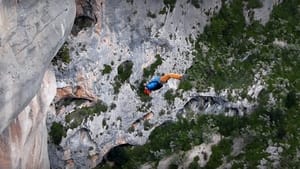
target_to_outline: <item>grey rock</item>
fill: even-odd
[[[249,18],[253,17],[254,20],[258,21],[262,24],[265,25],[269,20],[273,7],[281,3],[283,1],[281,0],[266,0],[262,1],[259,1],[262,3],[262,7],[261,8],[249,9],[248,9],[245,7],[243,11],[245,19],[247,24],[249,24],[251,19]]]
[[[47,145],[48,135],[46,125],[46,117],[49,106],[52,101],[54,97],[56,92],[56,88],[55,77],[53,72],[49,70],[45,74],[39,91],[29,104],[17,117],[0,135],[0,168],[12,168],[16,169],[33,168],[41,168],[45,169],[50,168]]]
[[[197,95],[199,96],[194,96],[190,99],[178,113],[181,114],[186,114],[186,112],[191,110],[195,113],[202,114],[226,114],[230,116],[235,116],[233,115],[242,116],[252,111],[253,105],[244,104],[240,103],[235,103],[228,101],[225,99],[219,96],[201,95]]]
[[[74,0],[61,1],[59,0],[47,0],[43,1],[31,0],[14,1],[6,0],[0,0],[0,37],[1,41],[0,50],[1,55],[0,66],[0,117],[1,121],[0,126],[0,134],[9,124],[29,103],[39,90],[42,79],[46,70],[52,59],[69,34],[72,26],[75,15],[75,4]]]

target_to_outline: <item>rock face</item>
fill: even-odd
[[[251,16],[251,12],[253,14],[253,18],[261,23],[261,24],[265,25],[269,19],[271,12],[274,6],[279,4],[283,1],[281,0],[275,0],[269,1],[271,0],[267,0],[265,1],[261,1],[263,7],[249,10],[244,10],[244,15],[247,23],[248,21],[249,23],[249,16]]]
[[[151,65],[160,58],[163,63],[156,69],[155,74],[166,73],[183,73],[192,64],[193,56],[191,52],[192,43],[189,39],[195,37],[198,32],[194,30],[203,30],[213,13],[218,11],[221,6],[221,0],[205,1],[197,8],[185,1],[177,1],[173,10],[160,0],[152,1],[127,1],[115,0],[113,1],[96,1],[77,2],[78,17],[83,16],[90,18],[96,16],[97,22],[95,26],[81,30],[75,36],[71,36],[67,41],[71,52],[71,61],[63,71],[56,69],[57,84],[59,89],[57,99],[65,97],[87,99],[87,96],[94,96],[90,101],[102,101],[108,106],[108,110],[98,115],[91,115],[74,128],[67,129],[67,135],[63,138],[59,149],[53,145],[49,145],[49,155],[51,167],[56,168],[62,167],[71,168],[91,168],[101,161],[104,155],[115,146],[128,143],[134,145],[144,144],[152,130],[157,126],[168,120],[175,120],[178,109],[182,108],[189,99],[184,100],[176,98],[172,104],[165,100],[164,95],[169,89],[174,89],[178,87],[179,81],[171,80],[160,90],[152,93],[152,100],[144,103],[139,96],[138,89],[142,79],[148,80],[152,77],[144,77],[143,70]],[[70,122],[80,120],[71,118],[68,123],[64,119],[72,117],[73,109],[80,109],[72,104],[54,113],[49,114],[49,124],[54,121],[62,124],[67,128]],[[122,80],[120,68],[126,63],[132,63],[129,79]],[[77,85],[81,87],[89,95],[76,95]],[[90,10],[96,12],[95,8],[99,14],[91,14]],[[112,69],[108,72],[104,71],[107,67]],[[94,4],[93,8],[88,8],[89,4]],[[144,128],[145,123],[150,125]],[[165,114],[159,113],[165,110]]]
[[[230,102],[219,96],[200,94],[202,95],[193,96],[183,107],[183,108],[178,111],[178,115],[183,115],[187,114],[188,111],[192,111],[192,112],[201,114],[205,113],[212,114],[217,114],[224,113],[224,114],[229,116],[233,116],[237,115],[238,116],[242,116],[250,112],[253,107],[253,105],[248,103],[249,102],[242,102],[234,103]]]
[[[109,1],[104,1],[78,0],[78,16],[84,16],[88,18],[98,18],[95,26],[78,31],[75,37],[71,35],[67,41],[71,52],[71,62],[61,71],[56,67],[57,84],[59,89],[58,100],[68,97],[78,99],[86,99],[92,102],[103,101],[108,107],[105,112],[90,114],[83,120],[73,111],[87,104],[76,105],[72,104],[64,106],[55,113],[50,113],[48,123],[57,122],[63,124],[67,130],[67,134],[58,145],[49,144],[49,155],[51,166],[55,168],[93,168],[111,148],[123,144],[141,145],[145,143],[152,130],[164,122],[177,119],[177,115],[190,109],[198,113],[226,113],[230,115],[242,115],[250,111],[252,105],[242,101],[235,103],[229,102],[215,94],[198,94],[198,91],[192,90],[188,92],[183,92],[182,97],[177,97],[170,101],[165,100],[165,94],[168,92],[175,95],[172,89],[177,89],[179,81],[171,80],[161,89],[152,93],[150,101],[144,101],[139,95],[139,86],[142,80],[151,80],[142,72],[161,59],[161,64],[155,69],[153,74],[170,73],[184,73],[191,65],[193,61],[192,49],[193,43],[192,39],[202,32],[214,13],[218,12],[222,5],[222,0],[199,1],[199,7],[194,6],[190,1],[175,1],[174,8],[160,0],[130,1],[115,0]],[[120,82],[120,66],[127,62],[132,63],[129,71],[131,75]],[[85,95],[76,95],[77,86],[84,90]],[[78,123],[76,127],[70,126],[74,121]],[[86,97],[93,96],[91,100]],[[91,12],[99,12],[92,15]]]
[[[53,99],[55,95],[56,89],[56,85],[54,73],[51,71],[47,71],[45,75],[40,89],[36,96],[32,99],[30,103],[11,123],[3,132],[0,136],[0,168],[12,168],[16,169],[35,168],[50,168],[47,147],[47,141],[48,135],[46,125],[46,117],[49,106]]]
[[[52,59],[70,32],[75,16],[75,4],[74,0],[61,1],[59,0],[47,0],[43,1],[29,0],[0,0],[0,51],[1,55],[0,66],[0,117],[1,121],[0,126],[0,134],[7,127],[30,102],[39,90],[42,79]]]
[[[75,1],[71,0],[62,1],[58,0],[47,0],[43,1],[29,0],[0,0],[0,99],[0,168],[50,168],[47,147],[47,138],[46,117],[49,106],[55,95],[56,91],[55,75],[47,70],[51,60],[59,49],[69,34],[75,17]]]

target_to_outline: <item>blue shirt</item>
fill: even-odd
[[[146,87],[148,90],[152,90],[151,91],[160,89],[163,85],[160,81],[160,77],[158,76],[154,76],[156,77],[153,77],[151,81],[148,83],[147,83]]]

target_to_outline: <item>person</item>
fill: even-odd
[[[160,89],[163,85],[163,84],[167,83],[168,80],[172,78],[175,79],[181,80],[183,76],[183,75],[173,73],[169,73],[164,75],[163,75],[159,77],[160,76],[157,76],[153,77],[151,81],[146,84],[144,88],[144,92],[146,95],[150,95],[152,91],[154,91]]]

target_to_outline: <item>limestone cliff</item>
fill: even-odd
[[[27,107],[19,114],[3,132],[0,136],[0,168],[14,168],[18,169],[33,168],[45,168],[45,169],[50,167],[49,163],[47,145],[47,141],[48,135],[46,125],[46,119],[47,111],[49,111],[49,106],[54,97],[56,90],[56,85],[54,73],[48,69],[43,79],[42,84],[40,89],[36,95],[31,101]]]
[[[111,148],[123,144],[141,145],[145,143],[150,133],[158,126],[167,121],[176,120],[178,115],[185,114],[187,108],[199,113],[211,113],[215,114],[224,113],[231,115],[242,115],[250,111],[252,105],[245,100],[239,100],[235,103],[227,102],[226,97],[226,91],[222,94],[211,91],[201,93],[195,90],[184,92],[174,93],[178,86],[178,81],[171,80],[160,90],[152,93],[151,98],[145,101],[139,90],[142,83],[150,79],[152,75],[166,73],[166,72],[183,73],[192,65],[194,57],[192,53],[193,39],[203,31],[205,26],[209,23],[212,16],[218,12],[225,1],[218,0],[208,1],[175,1],[163,1],[159,0],[151,1],[123,1],[119,0],[107,1],[83,1],[77,0],[78,17],[83,17],[93,21],[96,25],[77,30],[75,36],[71,35],[67,40],[72,62],[56,68],[58,91],[55,102],[57,111],[49,113],[49,128],[53,122],[61,124],[65,134],[58,145],[49,144],[49,157],[53,168],[65,167],[70,168],[93,168]],[[253,81],[253,88],[249,87],[249,93],[259,93],[263,87],[263,82]],[[264,16],[268,16],[271,12],[266,8],[273,5],[274,1],[265,1],[262,11]],[[209,47],[203,47],[204,52]],[[253,19],[260,20],[259,16]]]
[[[50,168],[47,147],[47,130],[45,121],[47,112],[50,104],[54,97],[56,90],[55,77],[51,71],[47,71],[50,62],[71,31],[72,26],[75,16],[75,0],[69,0],[64,1],[58,0],[46,0],[42,1],[32,0],[0,0],[0,99],[0,168]]]
[[[0,126],[0,134],[10,123],[29,103],[38,91],[45,72],[50,62],[68,35],[71,29],[75,15],[75,3],[73,0],[63,1],[56,0],[56,1],[45,0],[47,1],[25,0],[20,1],[16,0],[0,0],[0,47],[1,54],[0,67],[0,117],[1,121]]]
[[[53,168],[63,167],[72,168],[91,168],[101,161],[103,157],[111,148],[122,144],[143,145],[153,129],[166,121],[175,120],[183,107],[196,107],[201,113],[207,108],[215,109],[213,113],[224,113],[223,110],[228,110],[232,114],[245,114],[250,106],[246,103],[232,104],[216,97],[216,93],[207,93],[212,95],[206,96],[207,92],[190,102],[188,101],[198,92],[192,91],[184,94],[182,98],[176,97],[171,101],[167,101],[165,95],[169,93],[173,95],[178,86],[179,82],[171,79],[161,90],[152,93],[152,99],[145,101],[141,98],[139,88],[143,80],[148,81],[152,75],[170,72],[185,74],[185,70],[191,66],[193,60],[192,49],[192,39],[200,33],[213,15],[221,8],[222,2],[218,0],[201,2],[200,7],[196,8],[193,4],[178,0],[173,8],[159,0],[153,1],[104,1],[98,4],[94,3],[94,8],[88,8],[86,15],[78,13],[78,16],[87,16],[89,21],[92,16],[89,11],[98,9],[96,17],[97,21],[96,25],[78,31],[76,36],[71,35],[67,41],[70,49],[71,62],[64,65],[62,70],[56,67],[56,73],[58,89],[58,95],[56,96],[57,112],[49,113],[49,129],[52,122],[61,123],[66,133],[59,145],[49,145],[49,158]],[[152,72],[150,76],[145,74],[145,69],[159,63]],[[123,75],[123,71],[128,71],[130,76]],[[196,102],[201,100],[200,107]],[[80,5],[80,7],[89,5]],[[85,112],[93,112],[88,114]]]

